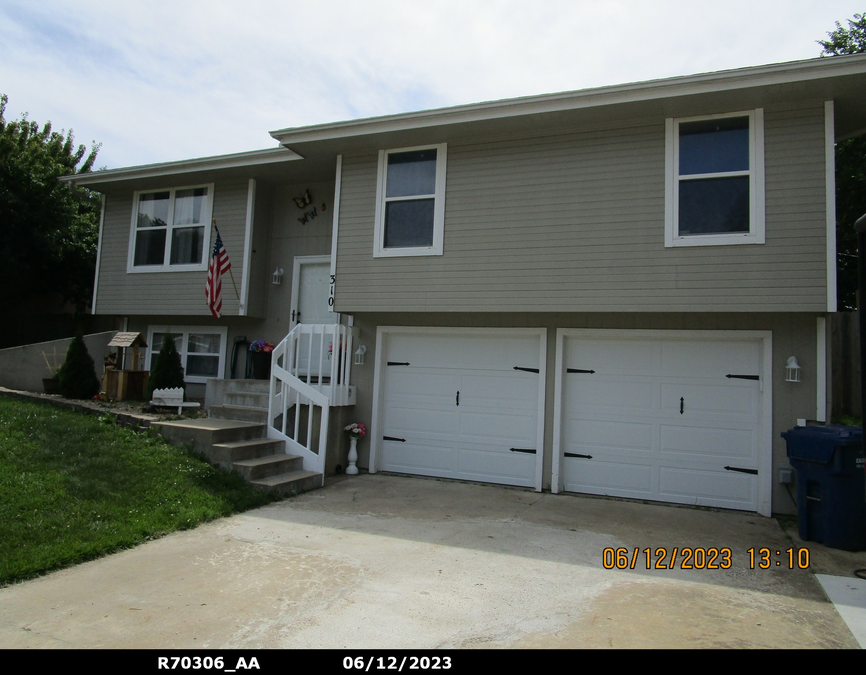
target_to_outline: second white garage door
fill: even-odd
[[[763,364],[763,339],[720,334],[705,337],[666,335],[653,336],[611,332],[605,335],[576,331],[559,336],[558,347],[561,351],[560,398],[557,411],[561,485],[567,491],[759,511],[765,439],[764,414],[768,401]]]
[[[389,471],[540,488],[542,459],[545,332],[540,329],[510,331],[493,329],[467,332],[415,329],[382,328],[378,361],[380,386],[376,393],[380,408],[380,423],[373,441],[378,449],[378,469]]]

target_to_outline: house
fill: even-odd
[[[779,477],[788,465],[781,433],[804,419],[826,421],[828,384],[826,316],[835,309],[834,141],[866,132],[866,56],[834,57],[274,131],[277,149],[97,172],[68,178],[104,194],[94,312],[125,317],[125,329],[145,333],[151,360],[167,332],[176,333],[189,384],[202,392],[208,379],[243,376],[232,350],[239,337],[282,343],[275,354],[270,433],[282,438],[290,427],[324,425],[329,469],[345,462],[344,424],[367,421],[372,431],[359,447],[361,468],[573,492],[722,507],[768,514],[795,509]],[[214,219],[230,257],[235,286],[224,277],[222,317],[213,319],[204,292]],[[790,356],[797,360],[799,382],[787,377]]]

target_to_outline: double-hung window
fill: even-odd
[[[446,143],[432,146],[379,151],[376,214],[376,227],[374,237],[374,257],[437,255],[443,254],[446,162]]]
[[[763,111],[759,109],[719,116],[666,120],[667,155],[666,204],[666,246],[680,246],[764,243],[764,190]]]
[[[192,271],[206,269],[212,209],[213,185],[140,192],[135,194],[128,271],[132,272],[149,271]]]
[[[227,332],[226,327],[185,326],[149,326],[148,359],[149,369],[153,370],[157,356],[167,336],[172,336],[184,370],[185,382],[203,383],[210,378],[222,378],[224,373]]]

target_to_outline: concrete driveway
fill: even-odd
[[[9,648],[295,648],[698,647],[703,648],[778,647],[857,648],[857,642],[810,571],[777,566],[775,554],[771,570],[750,570],[748,548],[810,548],[812,570],[830,573],[866,566],[866,553],[833,552],[785,533],[776,520],[755,515],[532,492],[517,489],[398,476],[366,475],[334,480],[328,487],[267,507],[169,536],[128,551],[0,590],[0,645]],[[643,549],[730,548],[731,569],[647,569]],[[634,570],[603,569],[605,548],[640,550]]]

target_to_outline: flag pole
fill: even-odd
[[[229,268],[229,272],[237,298],[240,304],[240,298],[236,283],[234,279],[232,270],[233,269]],[[216,222],[215,218],[212,218],[212,223],[219,236],[219,231]]]

